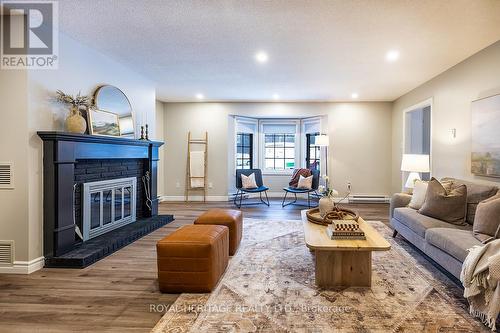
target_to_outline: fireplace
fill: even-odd
[[[136,196],[137,178],[131,177],[85,183],[83,185],[83,228],[81,235],[83,242],[125,225],[136,221]]]
[[[157,175],[158,150],[162,142],[114,137],[96,136],[59,132],[37,132],[43,141],[44,189],[44,249],[45,265],[51,267],[84,267],[109,254],[173,220],[171,215],[158,216]]]

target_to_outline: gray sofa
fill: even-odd
[[[467,249],[475,245],[481,245],[482,243],[472,235],[472,227],[476,209],[479,202],[488,198],[496,194],[499,189],[495,186],[485,185],[467,181],[450,178],[446,178],[442,180],[451,180],[453,185],[464,184],[467,186],[467,207],[466,226],[459,226],[420,214],[417,210],[407,207],[411,199],[411,195],[402,193],[395,194],[391,199],[390,216],[390,222],[394,229],[394,238],[398,233],[449,272],[459,280],[463,261],[467,255]]]

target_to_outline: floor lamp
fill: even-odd
[[[321,135],[316,136],[315,145],[321,147],[325,147],[325,175],[329,176],[328,175],[328,152],[329,140],[329,136],[325,134],[321,134]]]

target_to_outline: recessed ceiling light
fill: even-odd
[[[279,94],[275,94],[277,93],[273,94],[273,96],[272,96],[274,100],[279,100],[280,98]]]
[[[263,51],[260,51],[255,54],[255,60],[260,63],[266,63],[268,61],[269,57],[267,53]]]
[[[351,96],[351,98],[356,99],[359,97],[358,93],[352,93]]]
[[[393,62],[399,59],[400,54],[399,51],[395,50],[391,50],[386,53],[386,60],[390,62]]]
[[[204,98],[204,95],[200,93],[198,93],[195,95],[196,99],[201,100],[205,99]]]

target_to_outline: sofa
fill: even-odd
[[[472,234],[472,227],[477,206],[480,202],[495,195],[500,189],[496,186],[480,184],[473,182],[451,178],[443,178],[442,181],[451,181],[454,187],[465,183],[467,190],[467,199],[466,226],[461,226],[449,223],[430,217],[421,214],[416,210],[408,207],[412,195],[404,193],[398,193],[393,196],[391,200],[390,211],[390,222],[394,230],[393,236],[396,237],[398,233],[408,241],[441,266],[459,280],[463,262],[468,254],[467,250],[473,246],[483,244]]]

